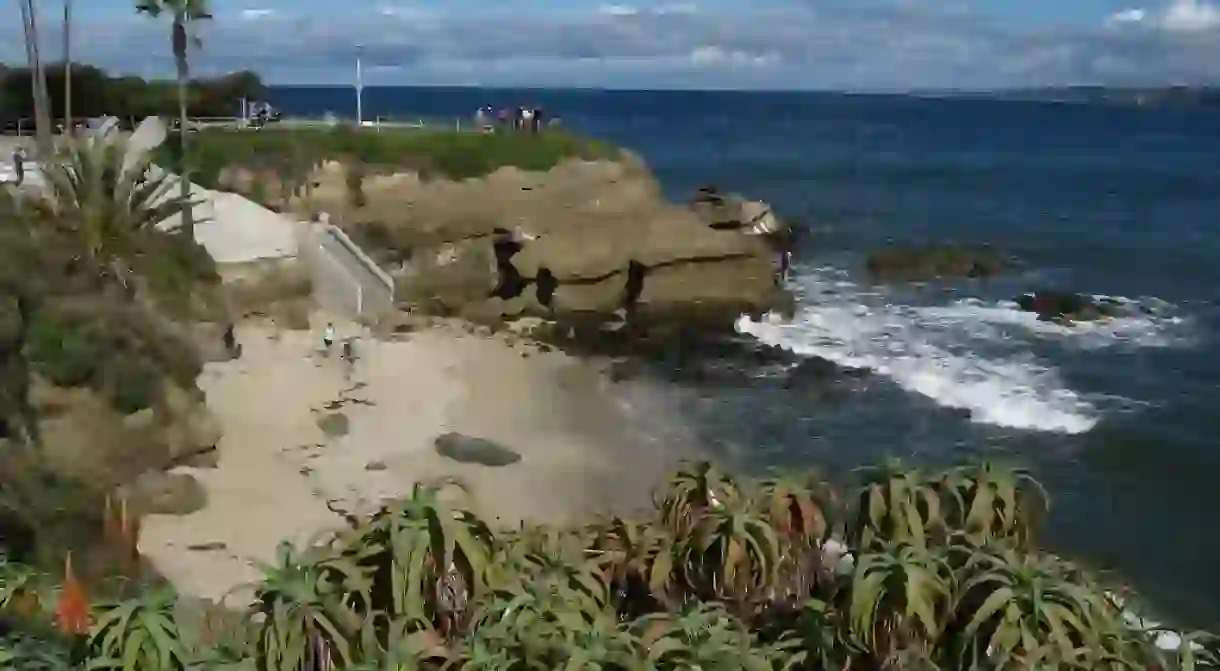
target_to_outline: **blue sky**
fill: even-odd
[[[728,88],[886,90],[942,88],[974,89],[1088,83],[1135,85],[1220,83],[1220,0],[586,0],[211,0],[215,19],[200,26],[203,48],[191,56],[197,72],[211,74],[249,67],[276,84],[349,84],[357,45],[363,46],[368,84],[581,86],[631,88]],[[134,16],[133,0],[77,0],[77,59],[149,77],[172,75],[167,25]],[[24,59],[16,3],[0,3],[0,59],[11,64]],[[60,0],[40,0],[48,54],[58,54],[57,37],[49,34],[61,8]]]

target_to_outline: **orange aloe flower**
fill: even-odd
[[[82,585],[78,581],[72,568],[70,551],[65,557],[65,570],[62,591],[56,609],[56,620],[59,630],[68,634],[83,634],[88,632],[90,604]]]

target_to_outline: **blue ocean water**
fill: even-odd
[[[1058,550],[1120,572],[1169,614],[1200,624],[1220,623],[1220,534],[1211,533],[1220,503],[1220,335],[1220,118],[1213,111],[980,100],[795,93],[528,91],[455,89],[365,89],[365,117],[469,118],[479,106],[542,105],[568,127],[621,144],[644,156],[670,196],[681,199],[705,182],[766,200],[810,230],[797,253],[793,287],[801,301],[794,320],[742,321],[742,333],[793,351],[876,370],[878,374],[828,395],[791,388],[782,370],[752,370],[732,384],[691,384],[674,395],[674,404],[706,440],[759,465],[815,464],[837,474],[890,455],[933,466],[984,454],[1019,461],[1035,471],[1052,492],[1054,508],[1046,541]],[[889,244],[947,243],[988,243],[1025,261],[1025,272],[997,281],[900,290],[872,287],[860,271],[865,254]],[[1157,316],[1069,328],[1042,323],[1014,311],[1006,301],[1023,291],[1043,286],[1162,303]],[[275,89],[271,101],[291,114],[352,113],[353,92],[343,89]]]

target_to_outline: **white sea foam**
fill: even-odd
[[[1014,327],[1040,339],[1061,341],[1083,349],[1102,349],[1114,347],[1156,348],[1179,345],[1189,341],[1188,319],[1170,314],[1171,306],[1155,299],[1132,300],[1120,297],[1097,296],[1096,299],[1106,299],[1133,306],[1132,315],[1093,321],[1086,321],[1064,324],[1039,319],[1037,314],[1020,310],[1013,301],[1002,301],[990,304],[977,299],[964,299],[947,306],[922,308],[918,310],[920,318],[932,322],[953,323],[972,331],[975,336],[983,338],[1000,338],[1005,336],[1006,330]],[[1153,308],[1153,314],[1141,314],[1138,305]]]
[[[945,307],[920,307],[891,302],[882,294],[867,291],[851,283],[842,271],[825,268],[803,271],[794,277],[793,288],[802,306],[791,321],[770,314],[758,321],[742,316],[736,329],[770,345],[783,347],[799,355],[818,356],[847,367],[870,369],[910,391],[926,396],[942,406],[968,410],[973,421],[1014,428],[1067,433],[1085,433],[1095,425],[1101,413],[1095,402],[1066,387],[1055,368],[1036,358],[1027,342],[1012,336],[1013,327],[1038,337],[1075,338],[1090,348],[1104,346],[1108,342],[1128,342],[1148,346],[1166,345],[1164,330],[1155,318],[1136,317],[1111,320],[1102,324],[1068,327],[1048,323],[1003,304],[988,305],[976,300],[961,301]]]

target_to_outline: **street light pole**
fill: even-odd
[[[362,97],[363,91],[362,68],[362,46],[357,46],[355,91],[356,95],[356,104],[357,126],[363,126],[363,114]]]
[[[64,64],[64,133],[69,136],[73,136],[72,93],[72,73],[71,52],[72,0],[63,0],[63,42]]]

